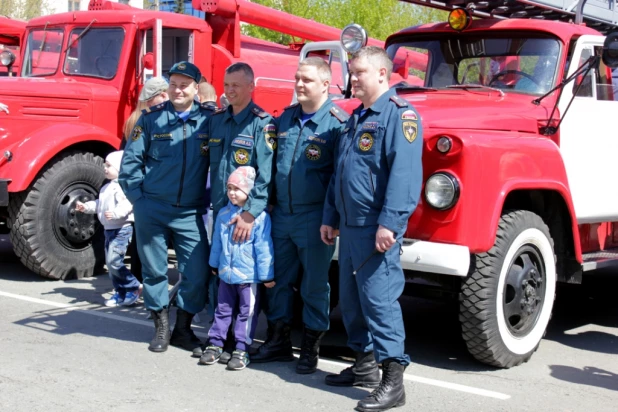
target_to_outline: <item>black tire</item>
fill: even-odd
[[[9,206],[9,215],[11,226],[10,237],[16,254],[27,268],[44,277],[54,279],[80,278],[94,275],[95,268],[102,266],[104,261],[103,240],[103,230],[95,215],[89,215],[75,212],[74,207],[77,200],[88,201],[96,198],[105,178],[103,170],[103,159],[90,153],[68,153],[53,160],[44,170],[28,190],[11,196]]]
[[[539,216],[529,211],[519,210],[504,213],[500,220],[494,245],[488,252],[474,256],[470,275],[463,281],[459,298],[462,334],[470,353],[479,361],[501,368],[509,368],[528,361],[537,348],[544,334],[551,315],[555,295],[556,269],[553,242],[548,227]]]

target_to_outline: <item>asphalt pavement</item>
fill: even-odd
[[[172,347],[164,354],[155,354],[146,350],[155,328],[142,304],[129,308],[106,308],[101,304],[111,295],[112,287],[107,275],[61,282],[45,280],[26,270],[12,252],[8,236],[0,235],[0,411],[292,411],[352,411],[357,401],[368,394],[368,390],[356,388],[333,388],[323,384],[324,376],[349,366],[351,353],[345,346],[346,335],[337,310],[333,313],[331,328],[323,343],[319,371],[312,375],[295,375],[293,363],[252,364],[242,372],[226,371],[223,365],[202,366],[186,352]],[[406,348],[413,361],[405,374],[407,405],[399,411],[587,411],[618,411],[618,272],[606,271],[585,279],[585,285],[559,287],[554,313],[546,335],[537,352],[528,363],[508,370],[498,369],[479,363],[469,356],[460,335],[456,306],[448,303],[407,297],[402,298],[407,334]],[[200,337],[206,337],[210,318],[203,312],[194,326]],[[262,318],[256,339],[264,339],[266,321]],[[300,328],[293,335],[294,344],[300,344]],[[170,277],[173,282],[178,276],[170,263]]]

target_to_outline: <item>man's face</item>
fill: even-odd
[[[145,102],[147,103],[148,107],[152,107],[159,104],[169,100],[168,94],[166,92],[162,92]]]
[[[186,76],[178,74],[171,74],[168,91],[169,98],[176,109],[185,109],[191,105],[197,92],[197,83],[192,79]]]
[[[369,63],[366,57],[362,57],[351,60],[350,64],[350,71],[352,87],[355,97],[359,98],[361,101],[365,98],[371,97],[378,93],[380,88],[380,81],[383,75],[380,69]],[[387,70],[381,69],[385,72]]]
[[[254,85],[241,70],[236,72],[225,74],[224,81],[224,92],[230,105],[235,106],[245,106],[250,102],[253,90],[254,90]]]
[[[297,71],[295,75],[295,89],[299,103],[309,102],[316,103],[320,101],[323,97],[327,96],[327,93],[329,85],[329,81],[321,81],[319,76],[318,69],[314,66],[301,66]]]

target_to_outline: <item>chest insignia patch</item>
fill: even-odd
[[[403,120],[414,120],[414,121],[418,120],[418,118],[416,114],[413,110],[407,110],[402,113],[401,118]]]
[[[143,132],[141,127],[140,126],[136,126],[133,130],[131,137],[132,141],[136,141],[139,140]]]
[[[205,141],[200,144],[200,153],[202,156],[206,156],[208,153],[209,148],[208,143],[209,142]]]
[[[314,144],[310,144],[306,149],[305,151],[306,157],[310,160],[314,161],[318,160],[321,156],[321,148],[318,146]]]
[[[237,164],[243,165],[247,164],[249,160],[249,156],[248,152],[244,149],[239,149],[234,152],[234,158]]]
[[[365,152],[369,151],[372,147],[374,142],[374,140],[373,136],[369,133],[364,133],[360,136],[359,141],[359,148],[360,150]]]
[[[378,126],[378,122],[364,122],[362,126],[362,130],[377,130]]]
[[[418,126],[416,121],[404,121],[402,124],[403,132],[404,136],[408,142],[412,143],[416,138],[417,136],[417,128]]]

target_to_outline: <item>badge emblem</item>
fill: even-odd
[[[271,124],[269,124],[264,127],[265,138],[267,146],[272,150],[275,150],[277,146],[276,141],[277,137],[276,133],[276,129],[275,125]]]
[[[417,136],[417,123],[414,121],[403,121],[402,125],[404,136],[408,142],[412,143],[416,138]]]
[[[373,136],[369,133],[364,133],[360,136],[359,143],[359,149],[364,152],[368,151],[372,148],[374,141]]]
[[[133,130],[132,135],[131,137],[132,141],[136,141],[140,138],[142,133],[142,129],[140,126],[136,126]]]
[[[306,149],[305,151],[306,157],[310,160],[314,161],[318,160],[321,156],[321,151],[320,147],[314,144],[310,144]]]
[[[401,118],[403,120],[418,120],[418,118],[416,114],[413,110],[407,110],[402,113]]]
[[[201,143],[200,148],[200,153],[202,156],[206,156],[208,153],[209,148],[208,143],[209,142],[205,141]]]
[[[176,67],[180,70],[184,70],[186,69],[186,65],[183,63],[181,63]]]
[[[249,156],[248,152],[244,149],[239,149],[234,152],[234,158],[237,164],[244,165],[249,162]]]

